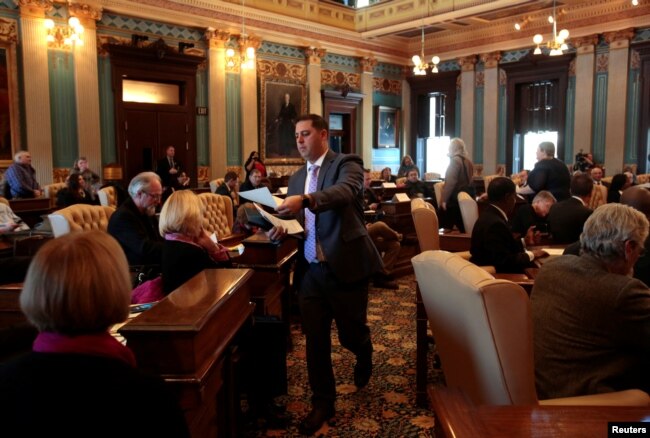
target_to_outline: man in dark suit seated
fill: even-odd
[[[593,212],[587,206],[591,197],[593,186],[593,181],[589,175],[585,174],[579,174],[572,177],[570,189],[573,196],[557,203],[551,208],[548,216],[549,228],[554,243],[572,243],[578,240],[582,231],[584,223]]]
[[[250,173],[248,179],[240,186],[239,191],[242,192],[257,189],[264,187],[262,180],[262,176],[261,172],[257,169],[253,169]]]
[[[435,195],[423,181],[419,180],[419,172],[417,168],[408,171],[407,176],[407,180],[405,184],[406,190],[407,188],[407,193],[410,198],[421,197],[434,199]],[[435,205],[435,201],[433,204]]]
[[[529,174],[527,180],[528,184],[536,193],[542,190],[549,190],[559,202],[570,197],[569,189],[571,176],[567,167],[563,162],[555,158],[555,145],[551,142],[543,142],[539,144],[537,152],[537,158],[538,160],[533,169]]]
[[[108,232],[119,242],[127,257],[129,265],[140,265],[151,264],[160,265],[162,261],[163,241],[154,218],[157,207],[161,201],[163,190],[160,179],[157,174],[150,172],[144,172],[135,176],[131,181],[128,188],[130,198],[126,201],[112,214],[108,224]]]
[[[536,383],[538,398],[545,399],[604,393],[635,388],[650,392],[650,290],[647,285],[631,277],[632,268],[643,252],[649,225],[645,216],[631,207],[619,204],[608,204],[597,208],[586,222],[580,240],[581,256],[563,255],[545,263],[537,274],[531,296],[531,304]]]
[[[550,192],[543,190],[538,193],[533,199],[531,204],[523,204],[518,207],[511,222],[512,230],[516,237],[524,237],[528,233],[530,228],[534,226],[533,235],[538,237],[543,233],[548,233],[548,214],[552,206],[556,203],[556,199]]]
[[[224,183],[217,187],[215,193],[221,195],[225,196],[229,196],[232,200],[233,204],[233,212],[236,212],[239,205],[239,203],[236,192],[237,187],[239,183],[239,178],[237,173],[230,171],[225,174]]]
[[[533,266],[533,260],[549,255],[542,250],[526,251],[522,239],[515,239],[508,224],[508,215],[512,213],[516,203],[516,186],[511,179],[503,177],[496,177],[488,187],[488,200],[489,204],[480,215],[473,229],[471,239],[471,261],[478,265],[490,265],[495,266],[496,271],[500,273],[521,273],[525,268]]]

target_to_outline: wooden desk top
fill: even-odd
[[[498,437],[519,438],[540,437],[608,437],[607,422],[629,422],[650,421],[650,407],[567,406],[475,406],[460,391],[441,387],[429,387],[429,393],[438,419],[437,424],[445,437],[465,438],[481,437],[485,438]]]

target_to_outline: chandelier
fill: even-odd
[[[416,54],[412,58],[414,65],[413,71],[415,75],[426,75],[426,71],[429,67],[429,64],[425,62],[424,51],[424,26],[422,26],[421,33],[421,50],[420,55]],[[432,73],[438,73],[438,69],[437,67],[440,62],[440,58],[437,56],[433,56],[431,61],[432,63]]]
[[[548,21],[553,25],[553,38],[546,43],[546,47],[550,50],[549,55],[554,56],[562,55],[564,51],[569,49],[565,41],[569,38],[569,31],[566,29],[561,29],[559,33],[557,32],[556,13],[556,5],[555,0],[553,2],[553,15],[548,17]],[[540,34],[536,34],[533,38],[533,42],[537,45],[534,51],[534,55],[543,54],[540,46],[543,42],[543,36]]]
[[[44,25],[47,30],[46,42],[52,44],[56,47],[60,48],[64,46],[83,45],[83,41],[82,36],[85,31],[78,18],[73,16],[69,18],[67,26],[56,26],[52,19],[48,18],[44,20]]]
[[[245,25],[245,0],[242,0],[242,29],[241,34],[238,39],[239,51],[239,56],[232,47],[227,48],[226,53],[226,66],[229,68],[233,68],[237,63],[244,69],[255,69],[255,60],[256,42],[254,38],[249,38],[246,32]]]

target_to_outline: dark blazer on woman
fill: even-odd
[[[220,267],[221,265],[212,259],[204,249],[192,244],[180,241],[166,240],[163,247],[162,264],[163,294],[168,294],[205,269],[211,269]]]
[[[63,188],[57,192],[57,196],[56,207],[63,208],[71,205],[78,204],[82,204],[99,205],[99,200],[92,197],[90,193],[86,190],[84,190],[85,196],[83,197],[76,196],[69,188]]]

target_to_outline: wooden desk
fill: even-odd
[[[430,387],[429,392],[437,419],[435,436],[461,438],[479,437],[486,438],[498,437],[519,438],[542,437],[604,437],[608,436],[608,422],[632,422],[647,421],[650,416],[650,407],[565,406],[475,406],[459,391],[441,387]]]
[[[469,251],[471,246],[471,236],[470,234],[454,232],[450,232],[446,233],[439,233],[441,250],[452,252],[458,252]]]
[[[20,216],[26,224],[32,227],[37,223],[41,221],[41,215],[48,214],[52,211],[49,198],[34,198],[30,199],[13,199],[9,201],[11,208],[16,215]]]
[[[12,283],[8,284],[0,285],[0,329],[9,327],[18,324],[26,323],[27,319],[20,309],[19,298],[24,283]]]
[[[246,269],[214,269],[203,271],[174,291],[164,299],[123,326],[118,332],[127,340],[127,344],[136,356],[138,367],[161,376],[178,396],[192,436],[197,438],[210,437],[236,436],[236,420],[239,400],[234,381],[236,355],[233,351],[233,339],[243,325],[252,316],[254,306],[250,301],[251,292],[249,282],[253,271]]]

